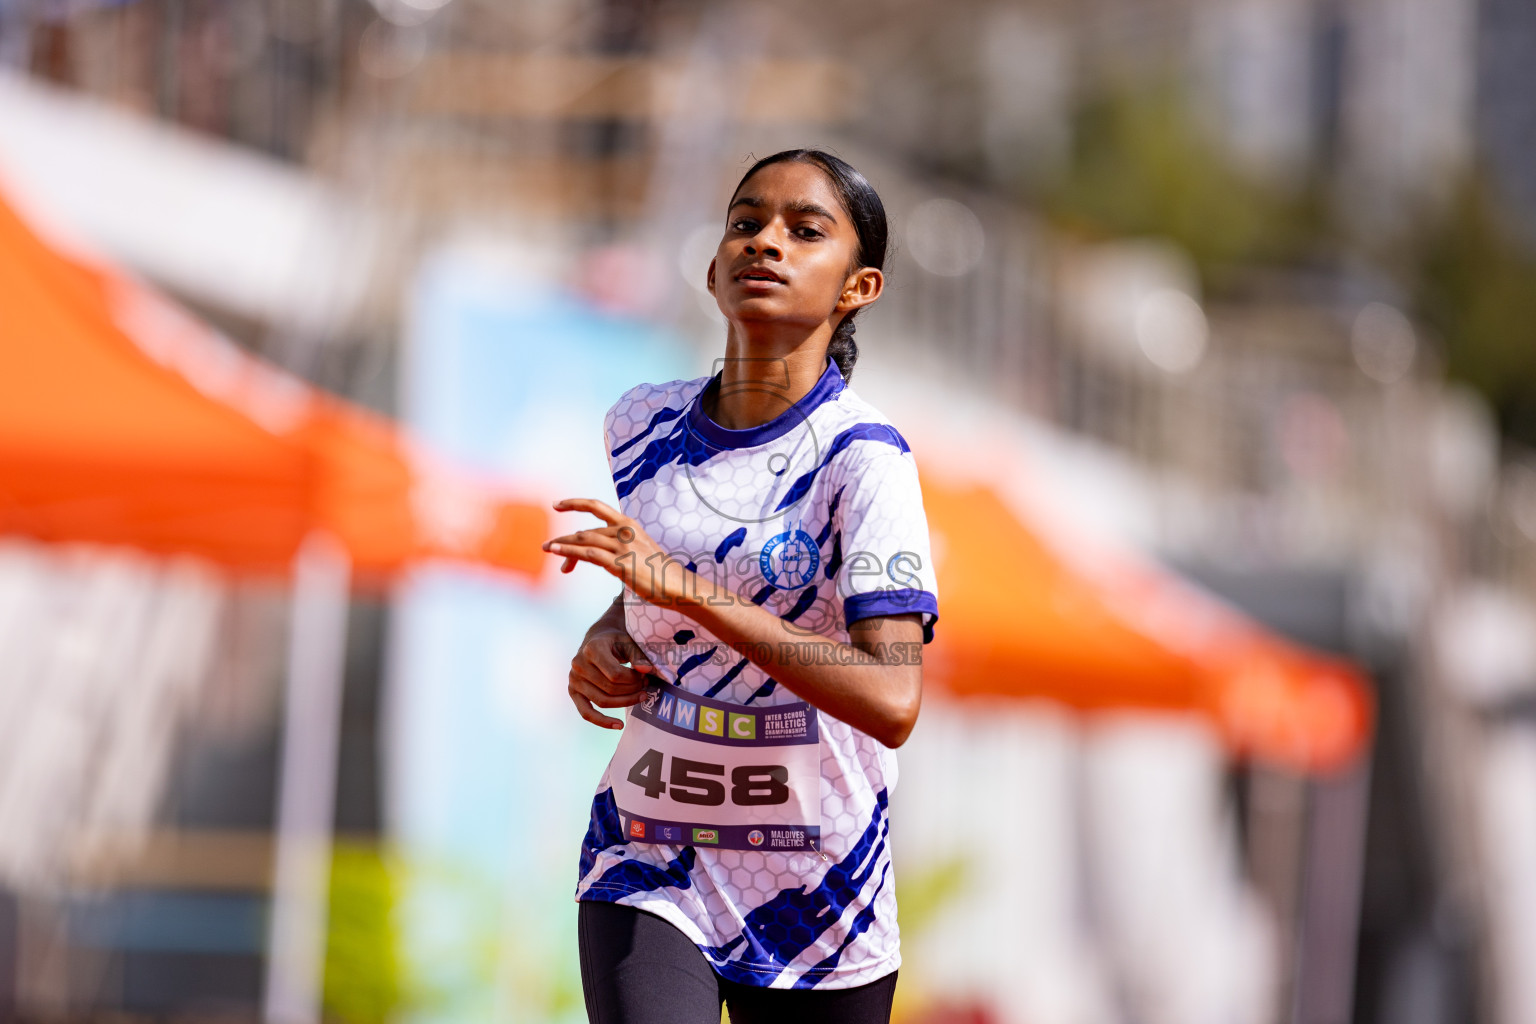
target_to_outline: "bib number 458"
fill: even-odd
[[[650,748],[636,761],[627,774],[628,781],[641,788],[649,798],[658,798],[670,788],[671,798],[678,803],[718,807],[726,802],[726,788],[723,781],[713,777],[726,775],[726,766],[675,756],[671,758],[670,774],[664,782],[665,754]],[[730,802],[739,806],[760,806],[787,803],[790,797],[787,768],[779,765],[744,765],[733,768],[730,773]]]

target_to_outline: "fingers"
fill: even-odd
[[[590,703],[583,699],[574,692],[570,692],[573,703],[579,715],[589,723],[610,729],[623,729],[623,724],[619,719],[605,715],[595,710]]]
[[[618,708],[631,706],[642,702],[646,695],[643,689],[632,693],[624,694],[614,694],[608,692],[589,678],[573,672],[568,678],[568,691],[599,707],[606,708]]]
[[[568,692],[579,715],[591,724],[610,729],[622,729],[623,722],[596,709],[634,706],[645,700],[649,677],[658,673],[639,645],[625,633],[612,631],[598,634],[585,642],[573,660],[568,678]],[[623,664],[624,658],[632,662],[632,667]]]
[[[619,528],[617,532],[621,535],[627,532],[630,537],[616,536],[612,530],[585,530],[561,536],[545,542],[542,546],[544,550],[556,555],[566,556],[561,572],[570,572],[577,560],[590,562],[613,572],[611,564],[617,556],[623,553],[625,543],[633,537],[633,530],[627,526]]]
[[[546,542],[543,548],[553,554],[564,556],[569,560],[574,559],[591,563],[613,572],[615,560],[614,553],[599,547],[550,542]]]
[[[581,498],[568,498],[555,502],[553,506],[557,511],[585,511],[597,516],[602,519],[610,526],[619,524],[625,517],[619,512],[602,502],[595,499]]]
[[[595,546],[617,552],[632,538],[633,531],[626,527],[595,530],[584,530],[554,538],[545,543],[547,548],[559,545],[576,545]],[[628,531],[632,535],[628,538],[618,535]]]
[[[571,675],[580,677],[614,699],[626,699],[638,694],[644,694],[649,679],[627,666],[614,662],[603,665],[596,660],[579,656],[571,662]]]
[[[600,557],[594,557],[592,549],[600,549],[613,554],[620,553],[636,536],[636,530],[626,522],[623,515],[604,503],[595,499],[573,498],[556,502],[553,507],[562,511],[586,511],[599,517],[611,528],[617,525],[618,529],[584,530],[554,538],[542,545],[544,551],[565,556],[560,571],[566,574],[572,572],[578,561],[588,561],[612,570]],[[577,548],[588,549],[581,552]]]
[[[579,561],[593,561],[597,564],[603,564],[590,557],[584,557],[574,552],[573,545],[567,543],[563,544],[554,540],[543,542],[542,550],[557,556],[563,556],[563,561],[559,572],[568,573],[572,572]],[[591,552],[596,552],[600,549],[588,546],[584,549]],[[565,540],[564,537],[557,540]]]
[[[616,661],[622,659],[630,664],[632,671],[639,673],[656,673],[656,668],[645,653],[642,647],[626,634],[617,637],[611,649]]]
[[[631,693],[646,686],[646,678],[627,666],[620,659],[619,643],[614,640],[600,636],[585,646],[573,663],[573,671],[588,677],[607,693]],[[596,671],[583,671],[587,666]]]

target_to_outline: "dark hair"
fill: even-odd
[[[883,269],[888,247],[888,227],[886,213],[880,197],[864,175],[840,158],[818,149],[793,149],[779,152],[758,160],[746,172],[737,186],[736,192],[755,174],[769,165],[791,161],[814,164],[830,178],[855,228],[859,244],[850,270],[860,267]],[[861,310],[853,310],[846,314],[836,329],[828,347],[828,354],[836,363],[845,380],[850,379],[858,356],[854,319]]]

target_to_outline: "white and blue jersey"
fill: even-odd
[[[604,434],[620,507],[681,564],[781,617],[793,656],[824,657],[829,649],[816,635],[847,643],[846,623],[876,616],[921,612],[926,643],[937,618],[937,593],[916,466],[905,440],[885,418],[846,386],[835,364],[830,364],[810,393],[758,428],[726,430],[704,414],[699,399],[720,377],[638,386],[625,393],[607,414]],[[901,962],[889,839],[888,800],[897,778],[895,752],[847,724],[820,712],[821,851],[736,850],[630,841],[614,802],[611,763],[599,785],[581,856],[577,900],[619,902],[665,918],[696,943],[721,975],[736,982],[779,988],[845,988],[867,984],[897,969]],[[627,593],[627,627],[667,680],[690,692],[742,705],[767,706],[798,701],[763,670],[729,649],[677,610],[644,603]],[[764,394],[782,390],[764,382]]]

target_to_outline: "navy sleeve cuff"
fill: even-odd
[[[871,617],[905,614],[916,612],[923,614],[923,643],[932,642],[934,635],[934,626],[938,617],[936,596],[928,591],[913,589],[890,589],[852,595],[844,600],[844,620],[848,624]]]

